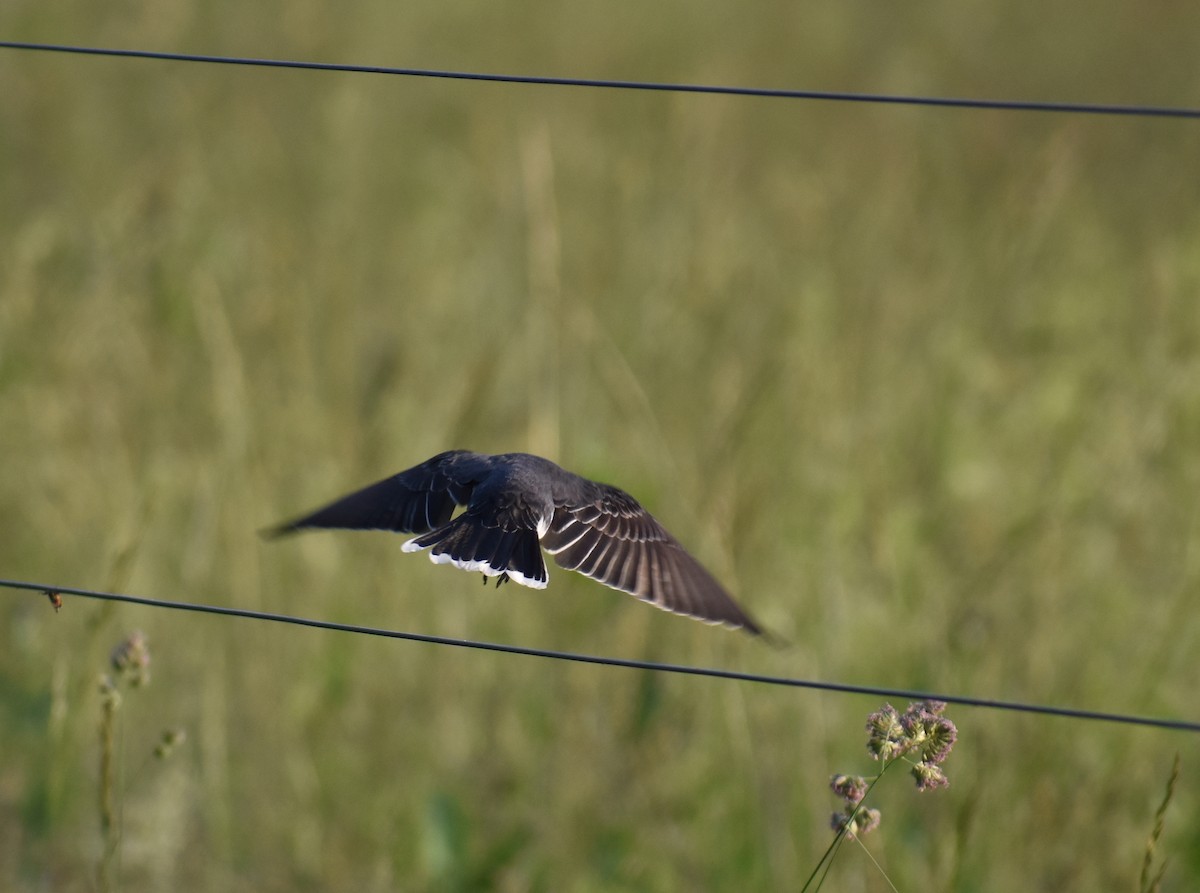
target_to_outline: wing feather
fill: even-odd
[[[589,481],[582,498],[557,504],[554,516],[541,544],[564,569],[577,571],[612,588],[634,595],[667,611],[688,615],[706,622],[745,629],[758,635],[760,627],[740,608],[724,588],[706,571],[652,515],[623,490]]]

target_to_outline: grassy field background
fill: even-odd
[[[0,576],[600,654],[1196,720],[1200,640],[1200,128],[1192,121],[940,110],[437,81],[0,52]],[[869,771],[862,724],[878,700],[535,660],[70,599],[58,614],[36,593],[4,592],[0,606],[0,888],[93,891],[101,855],[97,683],[115,643],[140,628],[153,651],[151,685],[126,692],[119,714],[117,796],[124,833],[109,879],[125,890],[797,890],[829,841],[830,774]],[[1200,105],[1200,11],[1188,3],[922,6],[671,3],[610,7],[578,3],[162,3],[0,4],[0,33],[10,39],[476,71],[1043,100]],[[1170,861],[1164,890],[1200,887],[1200,812],[1195,736],[952,707],[960,732],[947,791],[917,795],[902,777],[881,786],[882,827],[866,841],[899,890],[1132,890],[1175,752],[1184,764],[1160,848]],[[481,589],[478,579],[400,553],[396,536],[328,533],[266,544],[256,530],[451,447],[538,452],[635,493],[792,647],[785,650],[658,612],[560,570],[547,591]],[[861,851],[845,849],[826,889],[887,890]],[[180,726],[188,739],[168,761],[147,759],[163,730]]]

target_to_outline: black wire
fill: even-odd
[[[1200,722],[1156,718],[901,689],[798,679],[711,668],[591,655],[376,628],[244,609],[156,599],[116,593],[50,585],[32,582],[0,579],[0,587],[36,591],[50,596],[57,606],[56,596],[68,595],[170,609],[275,622],[327,630],[549,659],[792,687],[911,700],[937,700],[952,704],[1085,720],[1092,720],[1200,733]]]
[[[496,74],[176,53],[6,41],[0,41],[0,49],[7,49],[175,61],[526,84],[854,102],[998,110],[1200,119],[1200,110],[1172,107],[976,99],[798,90]],[[328,630],[568,661],[846,693],[918,700],[932,699],[960,705],[1070,718],[1200,732],[1200,723],[901,689],[806,680],[717,669],[556,651],[368,627],[243,609],[162,600],[115,593],[0,579],[0,587],[78,596],[162,608],[269,621]]]
[[[116,57],[250,66],[393,75],[506,83],[746,96],[765,98],[799,99],[1017,111],[1073,113],[1081,114],[1200,119],[1200,109],[1155,106],[917,96],[746,87],[500,74],[239,57],[6,41],[0,41],[0,49],[9,49]]]

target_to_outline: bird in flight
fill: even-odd
[[[489,455],[454,449],[344,497],[312,513],[274,528],[270,533],[280,535],[311,528],[336,529],[376,529],[418,534],[401,545],[405,552],[428,550],[433,563],[447,563],[497,579],[497,586],[509,580],[537,589],[547,587],[548,573],[541,549],[552,555],[559,566],[577,572],[671,612],[761,635],[762,629],[656,519],[631,496],[618,488],[583,478],[542,457],[523,453]]]

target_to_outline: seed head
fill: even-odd
[[[906,730],[901,723],[896,710],[889,704],[885,704],[883,708],[869,715],[866,727],[868,738],[867,748],[873,758],[887,761],[903,754],[908,746]]]
[[[183,743],[186,739],[186,731],[177,727],[176,729],[169,729],[163,732],[159,744],[155,747],[154,754],[157,759],[164,759],[171,754],[174,749]]]
[[[115,647],[110,656],[111,665],[118,677],[128,677],[130,685],[135,687],[149,683],[150,654],[146,637],[141,631],[135,631]]]
[[[913,765],[912,772],[919,791],[924,791],[949,786],[949,781],[941,767],[931,762],[922,761]]]
[[[856,805],[863,799],[868,788],[867,780],[860,776],[834,775],[831,779],[830,785],[833,792],[844,799],[851,806]]]
[[[882,816],[878,809],[870,808],[859,809],[856,813],[852,807],[847,810],[831,814],[831,829],[839,833],[844,832],[847,839],[853,840],[868,833],[878,827]]]

